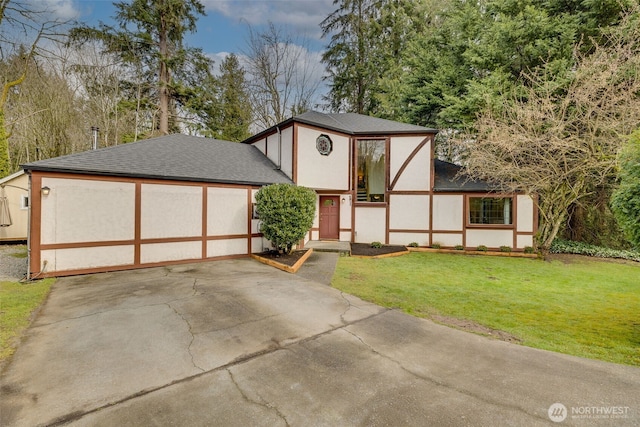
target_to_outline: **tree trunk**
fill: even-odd
[[[170,110],[169,106],[170,98],[169,90],[170,80],[170,72],[167,65],[168,55],[169,57],[168,46],[168,34],[166,21],[163,16],[161,19],[159,33],[159,78],[158,82],[159,98],[159,130],[160,134],[165,135],[169,133],[169,116]]]

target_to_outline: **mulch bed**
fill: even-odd
[[[306,254],[307,250],[297,250],[290,254],[280,254],[276,251],[269,251],[258,254],[261,258],[272,260],[278,263],[286,265],[290,267],[294,266],[296,262]]]
[[[351,254],[357,256],[376,256],[389,254],[401,252],[406,252],[407,250],[406,246],[396,245],[385,245],[380,248],[372,248],[370,244],[358,243],[351,243]]]

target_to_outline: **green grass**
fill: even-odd
[[[6,281],[0,282],[0,362],[4,361],[12,355],[18,342],[18,339],[24,330],[30,323],[31,315],[42,303],[48,294],[51,286],[56,279],[46,279],[44,280],[28,283],[10,282]]]
[[[28,253],[26,245],[20,245],[15,248],[15,252],[10,253],[9,255],[15,258],[19,258],[23,259],[28,257]]]
[[[567,264],[557,261],[550,262],[531,259],[424,253],[413,253],[399,257],[379,259],[340,258],[332,283],[334,287],[386,307],[399,308],[412,315],[428,318],[437,315],[469,320],[493,329],[505,331],[521,340],[523,345],[584,357],[631,365],[640,365],[640,266],[596,260]]]

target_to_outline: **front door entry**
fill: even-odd
[[[339,239],[339,229],[340,207],[340,196],[320,196],[320,216],[319,235],[320,239]]]

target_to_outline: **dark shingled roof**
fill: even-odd
[[[292,183],[292,181],[255,147],[244,144],[179,134],[174,134],[146,140],[29,163],[21,166],[26,170],[76,173],[174,180],[259,185],[278,183]]]
[[[434,134],[438,132],[437,130],[420,126],[383,119],[355,113],[342,113],[330,114],[313,111],[309,111],[291,118],[258,134],[251,137],[243,142],[250,143],[265,136],[274,132],[279,127],[285,127],[294,122],[302,123],[327,129],[351,135],[386,135],[409,134]]]
[[[434,161],[434,172],[435,178],[434,187],[434,191],[455,191],[478,192],[489,192],[497,190],[497,188],[484,181],[471,180],[463,175],[457,176],[462,167],[451,163],[436,159]]]

